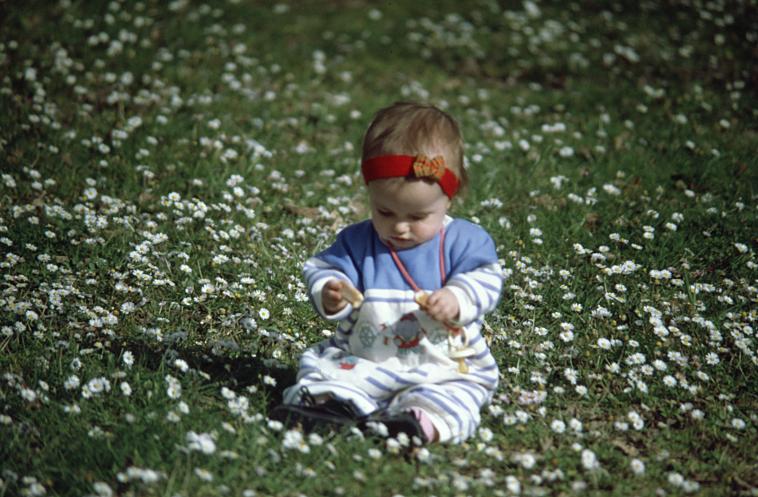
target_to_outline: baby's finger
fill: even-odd
[[[431,306],[427,309],[427,313],[434,319],[439,320],[444,317],[444,308],[438,303],[437,305]]]
[[[437,293],[433,293],[427,298],[426,303],[427,307],[433,308],[434,307],[438,305],[440,301],[440,295]]]
[[[427,302],[427,304],[425,310],[429,313],[434,313],[438,311],[439,307],[439,302],[435,300],[433,300],[430,296],[430,298]]]
[[[447,299],[442,295],[441,295],[435,300],[434,305],[434,307],[439,311],[446,309],[450,307],[450,303],[448,299]]]

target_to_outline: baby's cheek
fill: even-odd
[[[438,230],[436,226],[432,225],[424,225],[420,231],[419,236],[425,240],[429,240],[433,238],[436,234]]]

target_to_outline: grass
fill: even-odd
[[[0,240],[2,291],[0,298],[0,495],[653,495],[757,495],[754,453],[756,434],[757,170],[755,69],[752,49],[758,34],[749,21],[753,3],[619,2],[605,8],[580,3],[426,2],[300,2],[270,6],[262,2],[115,2],[99,4],[67,1],[0,7]],[[424,100],[444,107],[462,122],[472,186],[453,214],[478,221],[494,236],[508,278],[501,306],[488,317],[491,345],[501,368],[501,386],[477,437],[460,446],[434,446],[413,450],[349,433],[300,438],[265,418],[295,376],[298,355],[331,327],[311,310],[299,270],[307,257],[330,243],[338,229],[365,216],[364,195],[357,167],[361,135],[375,110],[399,99]],[[572,324],[573,340],[561,332]]]

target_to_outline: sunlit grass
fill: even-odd
[[[397,2],[383,6],[311,2],[285,4],[145,2],[92,5],[66,1],[9,7],[0,24],[0,374],[0,495],[617,495],[755,495],[756,386],[756,135],[751,46],[758,40],[748,2],[615,5],[604,9],[580,5]],[[501,386],[477,437],[460,446],[431,446],[416,450],[350,433],[306,437],[268,421],[267,414],[294,378],[299,353],[330,330],[311,308],[299,270],[306,258],[329,244],[338,229],[365,218],[365,196],[357,167],[361,135],[375,110],[397,100],[429,100],[461,120],[472,187],[452,213],[479,222],[493,235],[507,277],[502,305],[488,317],[488,334],[501,370]]]

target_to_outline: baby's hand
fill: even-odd
[[[457,299],[453,292],[445,288],[443,288],[432,293],[426,300],[424,307],[424,311],[433,319],[440,322],[456,321],[459,316],[459,304]]]
[[[326,313],[331,315],[336,313],[343,309],[349,302],[356,308],[360,306],[363,300],[363,295],[357,290],[344,280],[332,279],[325,284],[322,290],[322,304]]]
[[[340,311],[347,305],[347,301],[343,297],[341,291],[342,286],[347,283],[337,279],[332,279],[325,284],[322,290],[322,304],[324,309],[327,314],[334,314]]]

